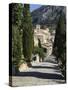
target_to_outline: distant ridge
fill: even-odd
[[[66,16],[66,7],[62,6],[48,6],[50,5],[46,6],[44,5],[39,8],[31,12],[32,18],[33,25],[34,24],[41,24],[45,25],[46,24],[50,25],[51,24],[55,24],[53,25],[57,24],[59,17],[61,14],[62,12],[64,16]],[[65,17],[65,18],[66,18],[67,17]]]

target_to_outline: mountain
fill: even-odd
[[[62,6],[48,6],[50,5],[46,6],[45,5],[41,6],[41,7],[37,9],[32,12],[31,11],[32,20],[33,24],[40,24],[47,25],[45,24],[49,25],[54,24],[55,25],[58,21],[59,17],[61,14],[62,12],[65,17],[66,15],[66,7]]]

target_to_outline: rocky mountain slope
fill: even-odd
[[[49,25],[54,24],[55,25],[58,21],[59,17],[61,14],[62,12],[64,16],[65,15],[66,17],[65,13],[66,15],[66,7],[62,6],[51,6],[49,5],[47,6],[44,5],[42,6],[41,7],[37,9],[32,12],[31,11],[32,19],[33,24],[44,24],[45,26],[45,24]]]

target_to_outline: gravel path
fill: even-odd
[[[18,71],[17,76],[12,76],[12,86],[25,86],[40,85],[55,84],[61,84],[65,83],[65,81],[63,75],[62,75],[57,63],[54,56],[49,56],[49,57],[45,59],[45,62],[37,63],[33,62],[32,65],[33,66],[26,71],[24,72],[19,72]]]

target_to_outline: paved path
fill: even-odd
[[[60,84],[65,82],[64,79],[63,75],[62,75],[57,63],[54,56],[49,56],[49,57],[45,59],[45,62],[37,63],[32,63],[32,68],[29,68],[27,71],[19,73],[21,72],[19,72],[18,71],[17,76],[13,76],[12,78],[13,84],[13,86],[24,86],[39,85],[54,84]]]

